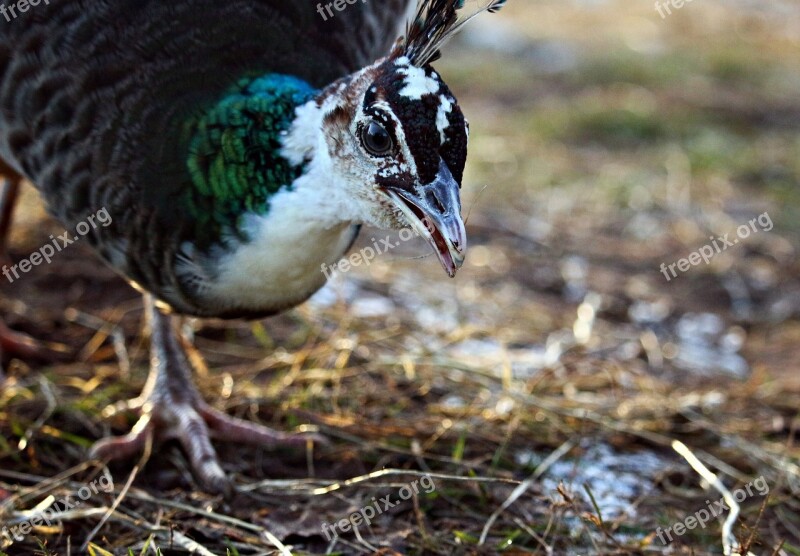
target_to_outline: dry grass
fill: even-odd
[[[147,461],[104,467],[84,458],[94,439],[127,430],[131,415],[100,416],[107,405],[138,394],[147,373],[147,349],[139,330],[141,305],[134,292],[78,247],[14,285],[3,284],[0,309],[11,326],[65,345],[78,354],[72,363],[50,367],[16,360],[5,365],[9,378],[0,397],[0,525],[22,522],[50,495],[59,500],[108,472],[114,478],[114,493],[98,493],[53,523],[0,550],[13,554],[142,553],[185,554],[496,554],[719,554],[722,518],[688,532],[666,547],[657,534],[721,497],[674,447],[680,441],[732,491],[763,476],[770,495],[747,497],[732,530],[746,554],[800,554],[800,449],[795,439],[800,405],[800,266],[797,259],[800,170],[800,75],[798,6],[788,2],[756,10],[735,3],[697,0],[663,21],[648,2],[636,9],[621,1],[569,3],[516,1],[483,29],[453,46],[441,67],[472,122],[471,160],[465,192],[472,246],[467,266],[455,281],[446,281],[432,258],[414,259],[424,246],[410,244],[340,278],[312,302],[284,316],[258,323],[190,322],[207,367],[197,379],[207,400],[228,412],[286,430],[310,423],[333,440],[331,447],[310,446],[308,452],[277,452],[219,443],[221,456],[238,487],[231,501],[198,492],[177,444],[156,448]],[[775,225],[667,283],[659,269],[766,211]],[[429,475],[436,490],[419,494],[330,543],[321,524],[334,522]],[[22,258],[61,226],[43,218],[35,195],[28,190],[12,252]],[[469,42],[488,36],[500,37],[488,51]]]

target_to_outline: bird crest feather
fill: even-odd
[[[405,35],[398,40],[393,52],[394,56],[406,56],[412,65],[419,67],[429,64],[439,58],[441,47],[458,32],[473,18],[483,12],[496,13],[506,4],[508,0],[477,0],[478,5],[476,9],[464,13],[468,0],[419,0],[414,18],[408,24]]]

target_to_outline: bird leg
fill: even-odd
[[[137,410],[141,416],[130,433],[122,437],[107,438],[99,441],[92,447],[92,456],[101,459],[125,459],[145,450],[150,441],[176,439],[180,441],[189,459],[190,465],[203,488],[216,493],[230,493],[230,484],[210,440],[211,436],[229,441],[272,447],[281,446],[306,446],[309,440],[325,441],[317,435],[283,433],[227,415],[204,402],[192,381],[190,364],[178,334],[173,326],[171,317],[162,313],[148,296],[146,303],[151,319],[151,372],[140,398],[131,401],[128,407]]]

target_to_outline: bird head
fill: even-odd
[[[323,125],[331,157],[338,161],[334,166],[338,183],[344,183],[361,204],[364,222],[381,228],[398,229],[410,226],[431,245],[447,273],[452,277],[463,263],[466,247],[466,233],[461,214],[460,187],[467,155],[467,124],[454,96],[431,66],[416,67],[405,57],[390,57],[360,73],[345,85],[345,101],[327,115]]]
[[[460,19],[457,12],[464,6],[464,0],[423,0],[404,36],[399,39],[387,57],[331,86],[319,103],[326,106],[323,127],[328,154],[336,163],[329,167],[355,204],[360,207],[360,221],[382,228],[398,229],[410,226],[430,244],[447,273],[452,277],[464,262],[467,239],[461,208],[460,190],[467,155],[468,125],[455,97],[431,64],[438,58],[441,45],[469,19],[481,11],[498,9],[505,1],[490,2],[466,19]]]

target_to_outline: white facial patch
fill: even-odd
[[[389,178],[408,173],[409,169],[408,165],[404,163],[397,164],[392,164],[379,170],[378,175],[384,178]]]
[[[407,77],[404,81],[404,88],[400,91],[400,95],[413,100],[420,100],[425,94],[435,94],[439,92],[440,86],[439,80],[435,79],[436,75],[428,76],[423,68],[419,68],[414,66],[403,64],[398,60],[398,71]]]
[[[440,136],[440,144],[444,144],[446,141],[446,137],[445,133],[450,124],[449,123],[448,114],[452,111],[453,103],[446,95],[440,95],[440,104],[437,113],[436,125]]]

